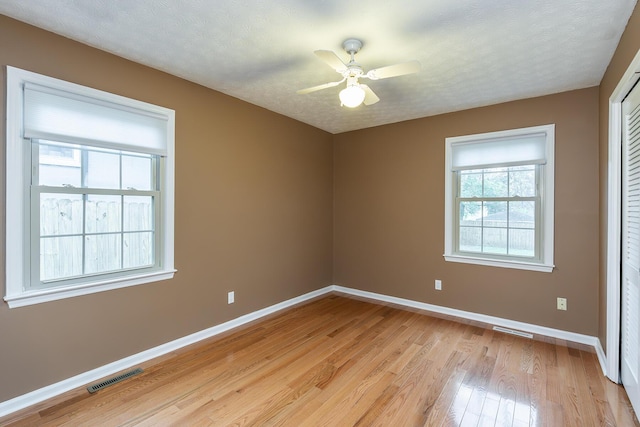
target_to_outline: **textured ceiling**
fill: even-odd
[[[167,72],[331,132],[337,133],[507,101],[560,92],[599,84],[637,0],[370,0],[366,2],[327,0],[109,0],[0,0],[0,13],[132,60]],[[376,81],[364,80],[382,100],[377,104],[350,109],[339,106],[338,93],[342,86],[304,95],[296,95],[296,90],[340,79],[339,75],[314,55],[314,49],[334,50],[346,63],[348,56],[340,46],[349,37],[360,38],[365,44],[356,58],[365,70],[415,59],[423,65],[421,73]]]

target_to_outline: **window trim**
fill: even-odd
[[[16,68],[7,65],[6,70],[6,221],[6,286],[4,300],[13,308],[142,284],[171,279],[174,275],[174,174],[175,114],[173,110]],[[89,280],[83,283],[54,288],[38,289],[29,287],[30,273],[30,209],[29,181],[31,162],[30,146],[23,137],[23,120],[24,100],[23,89],[26,83],[39,85],[94,99],[144,111],[166,118],[166,156],[161,163],[164,170],[162,186],[164,190],[160,200],[162,215],[161,233],[162,245],[160,269],[143,273],[137,272],[127,276]]]
[[[446,261],[505,268],[529,270],[543,272],[552,272],[554,267],[553,261],[554,239],[554,146],[555,124],[550,124],[525,128],[445,138],[445,248],[443,256]],[[453,230],[456,222],[453,216],[457,211],[455,190],[456,181],[452,167],[452,145],[460,143],[480,143],[489,139],[520,137],[531,134],[544,133],[546,138],[545,150],[546,164],[542,165],[539,173],[541,181],[540,194],[541,199],[540,232],[540,259],[527,260],[519,257],[463,253],[458,253],[454,251],[455,245],[454,240],[458,234],[458,230]]]

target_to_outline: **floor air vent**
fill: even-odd
[[[493,326],[493,330],[510,334],[514,335],[531,339],[533,338],[533,334],[523,332],[498,326]]]
[[[90,393],[94,393],[104,388],[119,382],[143,372],[142,368],[137,368],[137,369],[127,372],[93,385],[86,388]]]

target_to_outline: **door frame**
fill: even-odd
[[[607,308],[606,331],[606,376],[617,384],[620,380],[620,333],[621,321],[620,316],[621,308],[620,304],[621,292],[621,217],[622,213],[621,194],[622,154],[621,150],[622,136],[622,101],[640,79],[640,49],[615,88],[609,99],[608,151],[607,218],[607,257],[606,264],[607,268],[606,287]]]

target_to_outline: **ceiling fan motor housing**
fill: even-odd
[[[350,54],[354,54],[358,53],[361,48],[362,48],[363,44],[360,40],[356,39],[348,39],[343,42],[343,48],[346,52]]]
[[[356,78],[360,77],[364,74],[363,71],[362,67],[358,64],[354,62],[355,63],[350,63],[348,64],[348,68],[342,73],[344,78]]]

